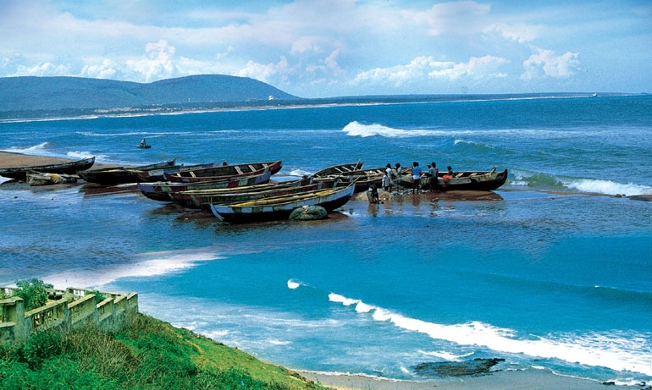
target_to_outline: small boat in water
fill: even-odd
[[[140,140],[142,141],[135,147],[142,149],[150,149],[151,147],[152,146],[147,144],[145,139]]]
[[[27,180],[27,174],[31,172],[42,172],[62,174],[74,174],[79,171],[83,171],[92,167],[96,157],[90,157],[75,161],[53,164],[34,166],[4,168],[0,170],[0,176],[23,181]]]
[[[355,187],[355,183],[351,183],[346,186],[332,188],[306,192],[306,193],[287,195],[275,197],[269,197],[233,204],[211,204],[210,208],[214,215],[221,221],[236,223],[259,222],[264,221],[288,219],[293,210],[306,206],[321,206],[328,212],[345,205],[354,194]]]

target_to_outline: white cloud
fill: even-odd
[[[70,74],[70,70],[68,66],[64,65],[56,65],[49,62],[45,62],[32,66],[19,65],[16,72],[13,76],[66,76]]]
[[[495,32],[505,39],[515,41],[522,44],[525,44],[534,40],[538,35],[542,28],[539,26],[522,24],[510,25],[503,23],[496,23],[489,26],[483,30],[484,33],[489,34]]]
[[[525,70],[521,76],[522,79],[529,80],[541,77],[547,77],[560,79],[572,77],[580,67],[580,62],[578,58],[579,53],[567,52],[562,55],[558,56],[551,50],[538,49],[537,53],[530,56],[527,60],[522,63]]]
[[[119,71],[118,72],[119,65],[113,61],[109,59],[100,59],[97,64],[96,60],[91,60],[92,64],[86,65],[82,68],[81,75],[83,77],[106,79],[111,79],[118,75]]]
[[[245,67],[236,73],[237,76],[248,77],[267,82],[272,76],[279,76],[284,79],[291,71],[289,64],[286,57],[282,57],[278,63],[261,64],[250,60]]]
[[[405,83],[409,83],[422,81],[430,79],[443,79],[451,81],[463,78],[475,79],[500,78],[506,77],[505,73],[499,72],[499,68],[509,62],[508,60],[501,58],[488,55],[479,58],[473,57],[466,63],[445,62],[435,61],[431,56],[421,56],[416,58],[406,65],[401,65],[388,68],[378,68],[358,74],[353,83],[390,83],[397,87],[399,87]]]
[[[148,43],[145,48],[146,54],[143,58],[136,60],[127,60],[126,63],[129,71],[134,72],[143,76],[146,82],[155,81],[164,78],[170,78],[178,75],[177,69],[174,63],[173,59],[176,49],[163,39],[155,43]]]
[[[492,8],[488,5],[479,4],[473,1],[459,1],[437,4],[423,12],[416,12],[412,14],[412,19],[418,23],[426,25],[430,34],[435,36],[445,34],[464,34],[474,33],[482,30],[484,25],[487,23],[486,18]]]

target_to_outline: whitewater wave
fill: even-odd
[[[209,248],[200,249],[158,252],[151,252],[138,255],[142,260],[134,264],[125,264],[79,271],[67,271],[63,273],[49,275],[43,279],[58,288],[64,288],[71,285],[97,288],[120,279],[130,277],[152,277],[182,271],[197,266],[200,262],[216,260],[220,260],[224,258],[216,251]]]
[[[362,314],[370,314],[375,321],[388,322],[404,330],[422,333],[433,339],[452,342],[457,344],[484,347],[499,352],[528,355],[533,357],[554,359],[596,367],[605,367],[619,371],[629,371],[652,375],[652,368],[647,357],[652,351],[649,341],[650,335],[639,335],[604,333],[595,332],[583,335],[551,335],[547,337],[537,337],[530,335],[526,338],[519,338],[514,330],[496,327],[489,324],[476,321],[461,324],[447,325],[434,323],[404,316],[383,308],[367,304],[360,300],[345,297],[338,294],[330,293],[329,301],[347,306],[353,306],[356,312]]]
[[[301,285],[301,284],[290,279],[287,283],[287,287],[290,289],[296,289],[300,287]]]
[[[513,179],[510,184],[516,186],[541,187],[545,189],[573,190],[583,193],[610,195],[625,195],[629,196],[638,195],[652,195],[652,187],[648,186],[631,183],[621,183],[609,180],[593,179],[585,179],[562,177],[541,173],[529,173],[516,170],[512,170]]]
[[[47,151],[48,142],[44,142],[33,146],[26,147],[20,148],[22,147],[13,147],[6,149],[2,149],[3,152],[7,152],[24,154],[40,156],[52,156],[52,154]]]
[[[418,136],[437,135],[446,135],[446,133],[441,131],[423,130],[409,130],[392,128],[378,124],[362,124],[356,121],[353,121],[345,126],[342,131],[346,133],[349,136],[355,136],[364,138],[374,136],[380,136],[390,138],[402,138]]]
[[[357,121],[352,121],[341,130],[348,135],[361,138],[376,136],[391,138],[398,138],[421,137],[425,136],[432,137],[450,137],[487,136],[503,138],[512,138],[516,141],[522,139],[534,140],[538,139],[543,140],[548,140],[552,138],[565,139],[574,139],[588,137],[597,137],[603,135],[604,130],[598,129],[588,133],[586,129],[565,129],[562,132],[557,129],[470,129],[415,129],[395,128],[376,123],[370,124],[361,123]],[[472,142],[460,138],[456,138],[455,143],[466,143],[471,144]],[[484,147],[490,148],[490,146],[483,144],[478,144]]]

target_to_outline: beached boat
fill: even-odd
[[[28,172],[42,172],[62,174],[74,174],[79,171],[87,170],[93,166],[96,157],[90,157],[75,161],[53,164],[34,166],[4,168],[0,170],[0,176],[6,177],[12,179],[26,181]]]
[[[322,190],[312,191],[296,195],[288,195],[276,197],[268,197],[240,203],[232,204],[211,204],[210,207],[212,212],[219,220],[234,223],[241,223],[288,219],[291,212],[296,209],[305,206],[319,206],[323,207],[329,212],[346,204],[354,193],[356,184],[352,183],[345,186]]]
[[[251,187],[259,185],[263,185],[269,181],[271,177],[271,171],[267,169],[261,173],[252,175],[245,175],[232,178],[226,178],[218,180],[193,182],[192,183],[178,182],[152,182],[138,183],[138,188],[144,196],[154,200],[170,202],[175,200],[170,194],[188,190],[212,190],[219,189],[233,191],[238,188],[247,187]]]
[[[312,176],[316,178],[332,177],[333,176],[338,177],[344,175],[346,175],[351,172],[361,170],[363,166],[363,161],[362,163],[359,159],[358,162],[354,163],[341,164],[328,167],[315,172]]]
[[[200,208],[210,211],[210,204],[230,204],[239,203],[266,198],[275,198],[283,196],[295,195],[333,188],[337,186],[342,186],[341,182],[337,181],[312,182],[309,178],[300,180],[278,183],[266,188],[244,187],[239,187],[236,191],[220,189],[214,190],[194,190],[175,192],[170,194],[175,203],[190,208]]]
[[[382,181],[385,174],[385,168],[372,168],[368,169],[361,169],[348,171],[344,173],[318,176],[314,177],[314,181],[323,181],[336,180],[338,179],[343,181],[354,182],[356,183],[356,193],[366,191],[372,184],[376,184],[378,187],[382,187]]]
[[[75,183],[79,180],[77,175],[62,174],[54,173],[46,173],[34,172],[27,174],[27,181],[30,186],[40,186],[71,183]]]
[[[164,175],[165,179],[169,181],[180,182],[191,182],[234,178],[240,176],[258,174],[266,169],[270,170],[272,175],[278,172],[282,166],[282,160],[277,161],[252,163],[248,163],[233,165],[224,165],[216,166],[212,164],[206,167],[193,167],[190,169],[180,169],[176,171],[170,170],[165,170]]]
[[[223,163],[208,163],[188,165],[177,165],[170,167],[166,167],[158,169],[154,169],[143,171],[138,174],[140,182],[153,182],[166,181],[165,177],[165,173],[171,174],[176,173],[182,171],[191,171],[195,169],[214,168],[223,166]]]
[[[506,182],[508,174],[508,170],[498,171],[495,168],[490,171],[468,171],[454,172],[451,178],[445,177],[449,174],[446,172],[440,172],[438,176],[438,184],[436,189],[440,191],[445,191],[462,190],[489,191],[497,189]],[[400,176],[398,184],[406,188],[412,188],[412,178],[410,174]],[[421,177],[421,188],[425,189],[429,188],[429,181],[430,177],[423,175]]]
[[[172,173],[164,172],[165,180],[175,182],[184,182],[188,183],[202,181],[232,180],[246,176],[259,175],[268,170],[273,174],[277,173],[282,168],[282,161],[280,161],[231,165],[216,167],[187,170],[182,170]]]
[[[155,169],[161,169],[167,167],[171,167],[175,165],[175,159],[172,160],[148,165],[132,167],[118,167],[93,170],[80,171],[76,173],[86,182],[104,185],[114,185],[132,183],[137,183],[141,181],[138,175],[140,172]]]

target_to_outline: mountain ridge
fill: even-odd
[[[203,104],[266,102],[270,100],[290,101],[302,99],[278,89],[268,84],[250,78],[224,75],[197,75],[170,79],[166,79],[148,83],[64,76],[48,77],[27,76],[0,78],[0,112],[25,111],[96,110],[108,110],[127,107],[142,108],[157,106],[171,106]]]

